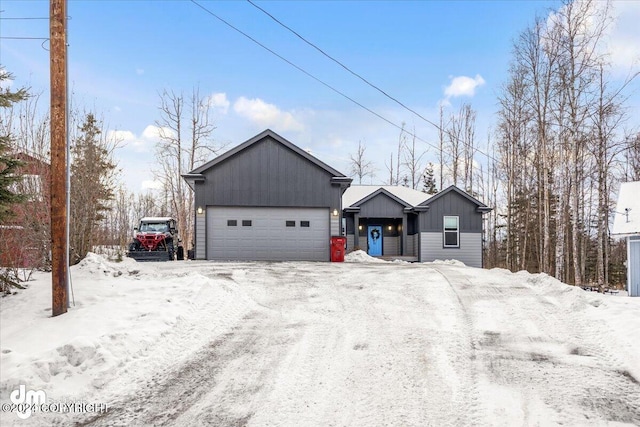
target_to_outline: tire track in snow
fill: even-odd
[[[455,277],[456,286],[463,282],[456,276],[466,276],[471,286],[458,290],[474,321],[484,396],[498,395],[502,399],[488,398],[485,403],[493,423],[500,425],[499,419],[516,420],[525,425],[543,424],[558,425],[599,425],[612,422],[622,422],[638,425],[640,421],[640,386],[620,372],[620,363],[606,348],[601,331],[593,325],[585,325],[585,317],[576,307],[583,306],[570,297],[566,302],[556,291],[547,296],[525,275],[519,277],[507,272],[503,281],[488,282],[481,277],[488,272],[481,270],[476,271],[446,266]]]
[[[462,409],[458,411],[458,417],[452,425],[476,426],[485,424],[484,413],[478,388],[477,357],[476,351],[478,343],[474,333],[474,325],[468,310],[468,305],[459,294],[458,288],[464,289],[472,284],[465,278],[454,273],[444,265],[430,264],[429,268],[438,273],[445,281],[447,285],[443,292],[448,291],[448,298],[442,298],[442,301],[453,303],[455,301],[455,309],[464,326],[464,330],[458,332],[458,337],[447,355],[454,363],[453,367],[459,374],[461,380],[459,392],[455,394],[453,401],[455,406]],[[452,279],[456,279],[456,286],[452,284]]]

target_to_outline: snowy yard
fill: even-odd
[[[214,263],[208,262],[112,263],[92,254],[72,270],[75,304],[66,315],[50,318],[50,275],[42,274],[16,295],[0,299],[0,398],[2,402],[0,425],[44,425],[315,426],[640,425],[640,299],[586,292],[541,275],[469,268],[450,262],[432,263],[374,262],[364,254],[350,255],[347,263]],[[35,411],[24,421],[13,410],[10,395],[22,385],[28,391],[43,390],[50,413]]]

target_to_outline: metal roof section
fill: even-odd
[[[343,196],[343,208],[356,208],[361,204],[379,194],[385,194],[406,207],[414,208],[427,199],[429,195],[414,189],[398,186],[352,185],[345,192]]]
[[[627,182],[621,184],[613,222],[612,234],[621,236],[640,235],[640,180],[633,182]]]
[[[435,201],[452,191],[457,193],[471,202],[477,205],[477,212],[485,213],[490,212],[492,209],[469,194],[454,185],[452,185],[447,188],[430,197],[419,205],[424,206],[428,206]]]

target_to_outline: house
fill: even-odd
[[[44,160],[36,156],[23,152],[18,152],[11,156],[23,163],[17,168],[16,172],[21,178],[14,186],[13,191],[26,197],[23,202],[14,204],[11,208],[14,214],[0,225],[0,266],[6,267],[35,268],[43,266],[46,262],[50,248],[49,219],[49,187],[50,165]]]
[[[638,196],[640,193],[640,181],[630,182],[622,183],[620,189],[614,219],[612,234],[621,237],[626,237],[627,243],[627,291],[629,296],[640,296],[640,199]]]
[[[343,193],[352,180],[271,130],[265,131],[182,176],[194,191],[195,218],[194,259],[212,260],[288,260],[328,261],[330,253],[330,236],[340,235],[342,218],[341,199]]]
[[[345,191],[343,198],[343,207],[346,226],[347,251],[362,249],[372,256],[404,257],[406,259],[424,262],[439,259],[456,259],[470,266],[482,267],[483,214],[488,212],[492,209],[454,185],[432,196],[407,188],[395,186],[352,186]]]

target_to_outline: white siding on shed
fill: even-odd
[[[628,238],[628,252],[627,250],[628,257],[627,261],[628,281],[628,296],[640,297],[640,236],[632,236]]]
[[[291,261],[295,260],[318,261],[329,261],[330,225],[330,213],[328,208],[284,208],[262,207],[208,207],[207,212],[207,260],[252,260]],[[287,227],[287,222],[293,225]]]

